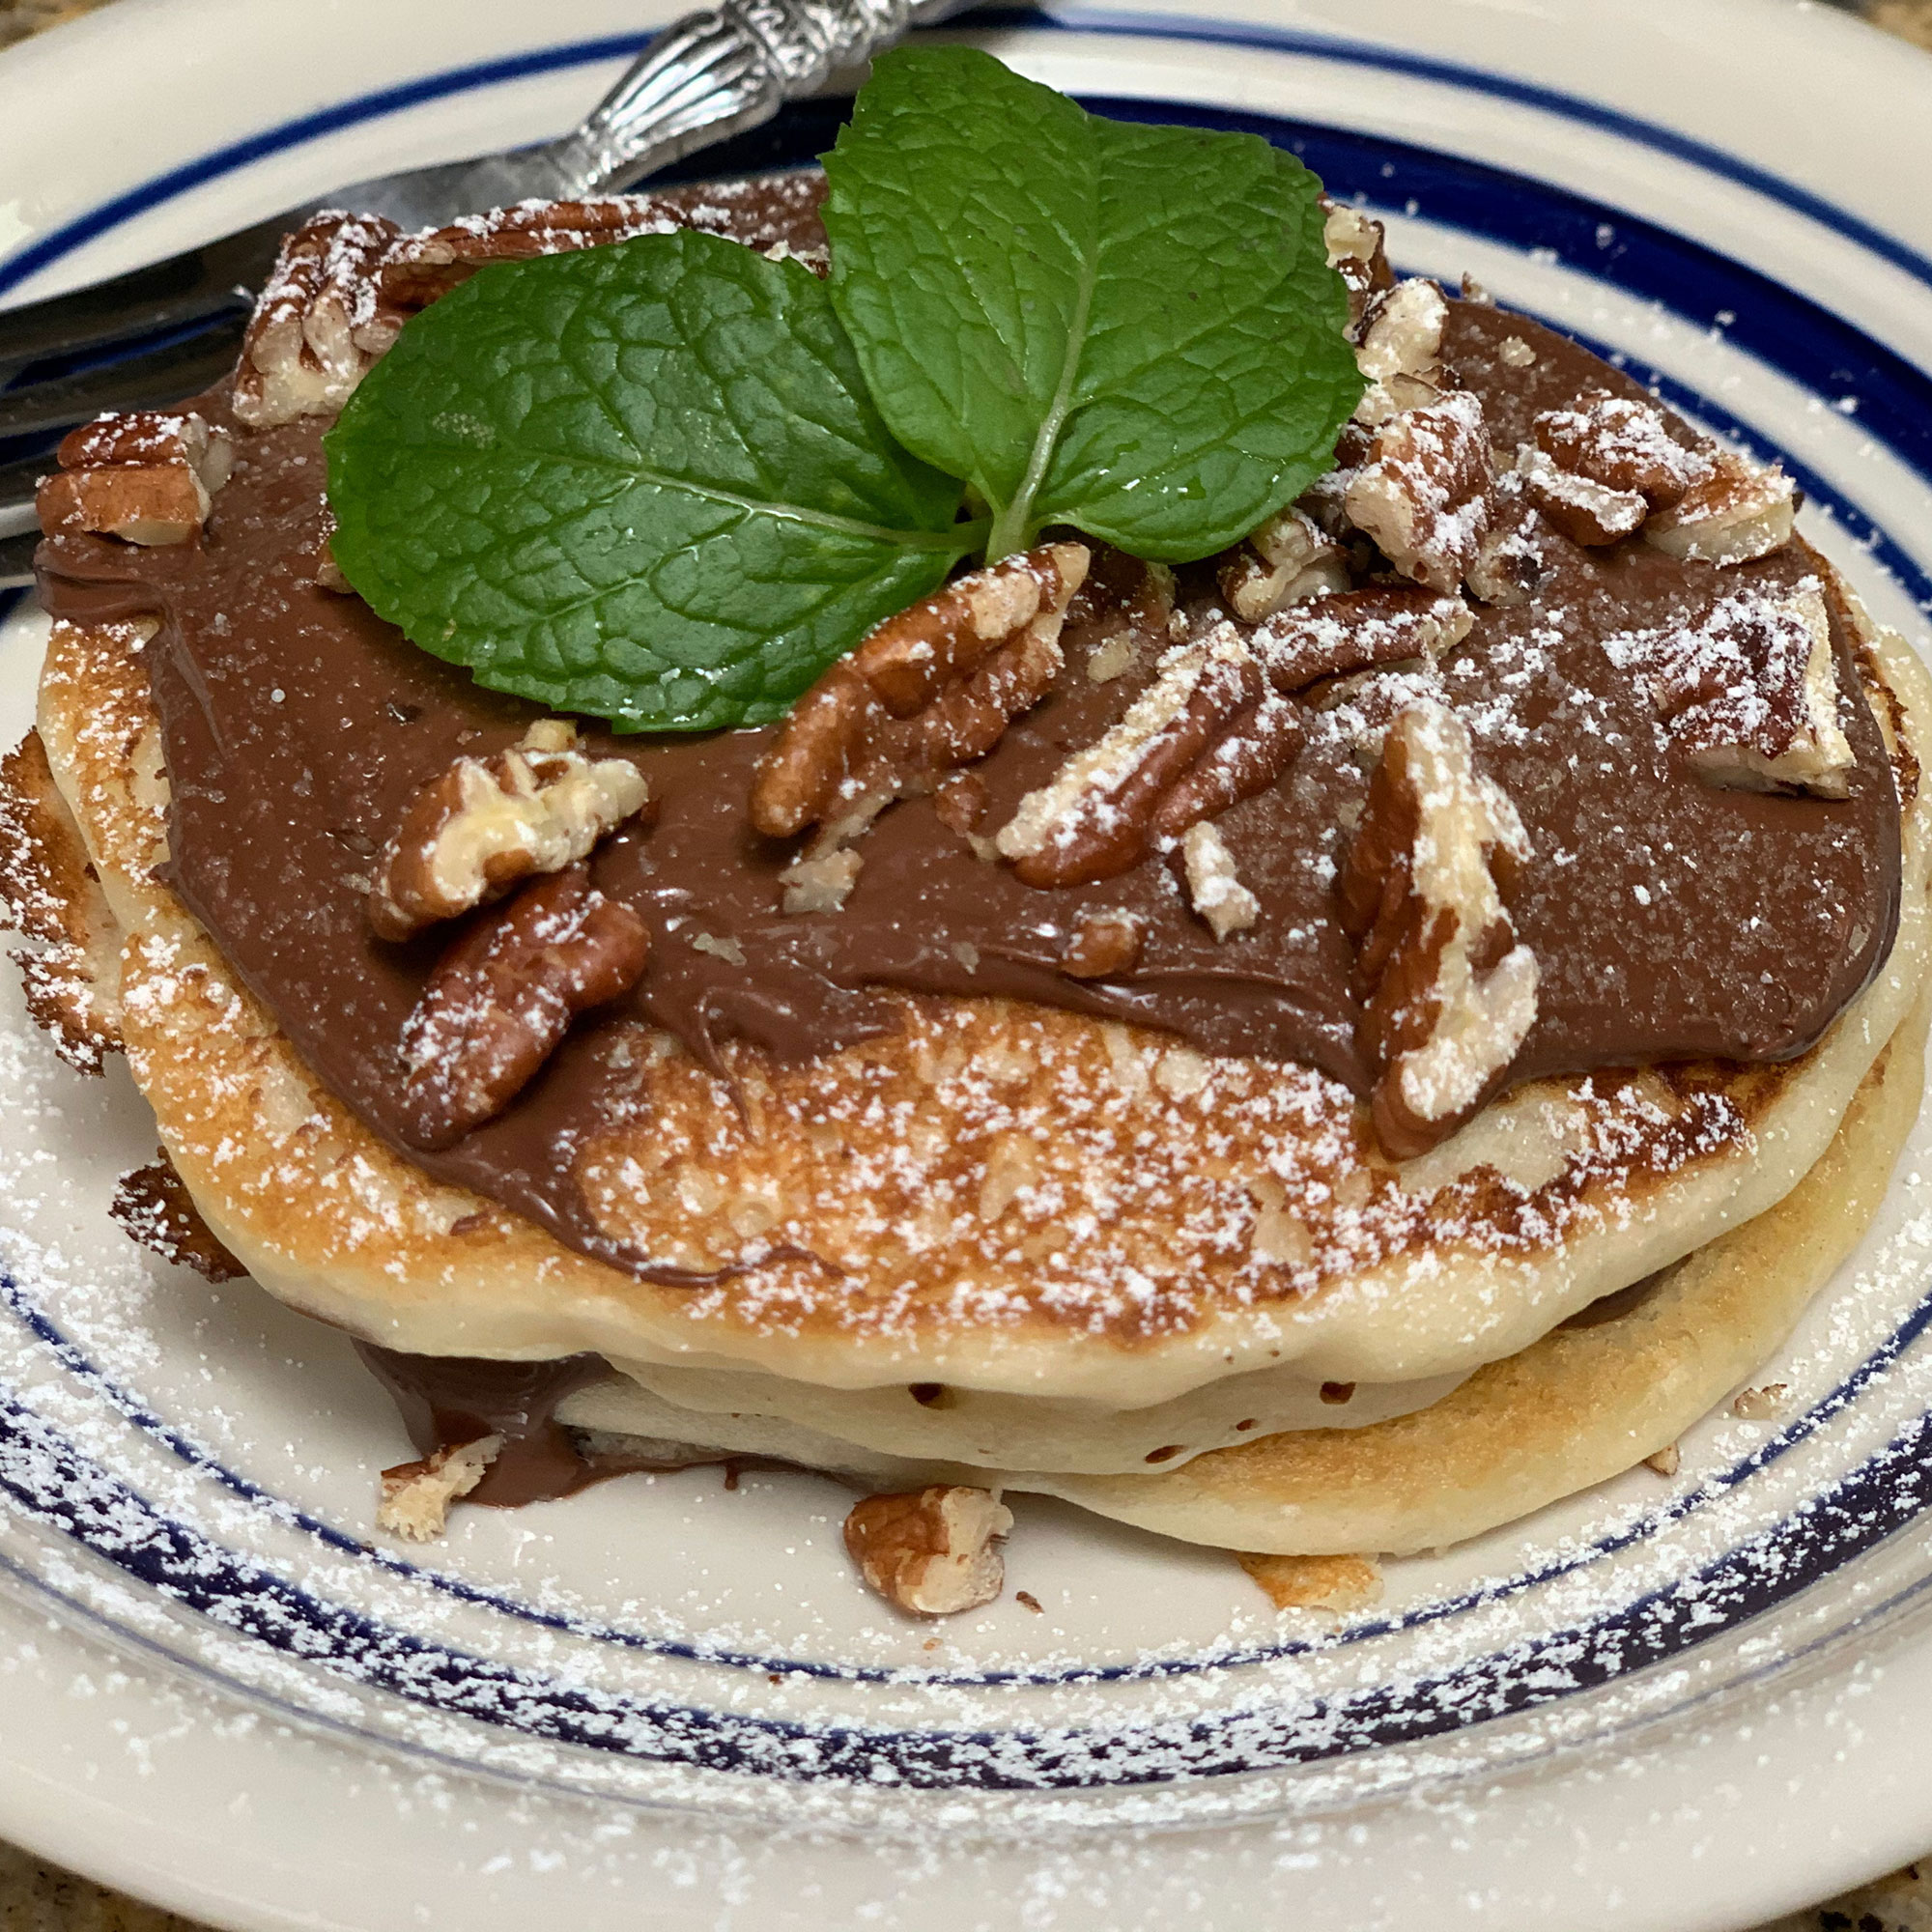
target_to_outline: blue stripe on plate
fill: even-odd
[[[884,1731],[846,1725],[816,1726],[626,1696],[550,1679],[391,1629],[278,1577],[158,1512],[22,1406],[0,1393],[0,1492],[23,1517],[63,1534],[128,1577],[276,1653],[425,1708],[535,1738],[641,1760],[795,1780],[854,1780],[927,1789],[1092,1789],[1272,1771],[1444,1735],[1496,1718],[1520,1715],[1678,1656],[1775,1607],[1907,1524],[1932,1501],[1932,1416],[1918,1416],[1898,1439],[1802,1509],[1692,1575],[1644,1596],[1610,1619],[1520,1641],[1506,1652],[1410,1682],[1379,1684],[1355,1694],[1113,1731],[1098,1728],[1004,1732]],[[1929,1302],[1833,1402],[1847,1400],[1932,1322]]]

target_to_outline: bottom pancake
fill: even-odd
[[[958,1481],[1058,1496],[1100,1515],[1187,1542],[1276,1554],[1408,1553],[1463,1542],[1620,1473],[1668,1446],[1757,1370],[1789,1335],[1814,1295],[1852,1253],[1875,1215],[1922,1102],[1930,999],[1923,994],[1871,1066],[1825,1155],[1778,1205],[1687,1257],[1651,1283],[1610,1298],[1617,1311],[1558,1328],[1515,1355],[1485,1367],[1427,1408],[1359,1428],[1291,1431],[1203,1454],[1169,1473],[1145,1476],[1074,1476],[891,1459],[775,1417],[702,1413],[622,1378],[585,1388],[559,1406],[558,1420],[597,1434],[601,1452],[675,1459],[680,1448],[778,1458],[890,1487]]]

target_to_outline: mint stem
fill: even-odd
[[[1030,533],[1026,526],[1027,504],[1017,500],[1001,509],[991,524],[986,545],[985,563],[991,565],[1027,548]]]

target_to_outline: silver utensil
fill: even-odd
[[[970,0],[723,0],[667,26],[580,126],[557,141],[351,185],[215,242],[88,288],[0,312],[0,381],[50,356],[101,358],[81,372],[0,388],[0,439],[43,436],[107,410],[164,406],[204,389],[233,363],[251,304],[286,233],[325,206],[385,214],[407,228],[428,227],[528,198],[566,199],[620,191],[688,155],[769,121],[784,103],[815,94],[838,71],[856,68],[919,25],[933,24],[960,11]],[[33,488],[45,457],[0,465],[0,588],[28,581],[33,541]]]

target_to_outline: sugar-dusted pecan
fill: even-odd
[[[525,886],[458,939],[435,968],[402,1033],[401,1045],[409,1139],[425,1150],[447,1146],[501,1112],[544,1065],[577,1014],[614,1000],[638,981],[649,949],[647,927],[632,909],[594,891],[582,863]]]
[[[1792,787],[1829,798],[1846,797],[1855,757],[1839,723],[1839,696],[1829,611],[1819,580],[1807,577],[1789,588],[1748,588],[1721,599],[1695,624],[1615,635],[1603,646],[1613,663],[1632,673],[1645,689],[1668,738],[1710,782],[1722,787],[1763,790]]]
[[[1235,860],[1217,827],[1206,821],[1191,825],[1180,841],[1190,903],[1195,911],[1212,930],[1217,942],[1224,942],[1233,934],[1254,925],[1260,915],[1260,902],[1240,882]]]
[[[1455,593],[1482,548],[1492,522],[1494,487],[1490,440],[1480,401],[1472,392],[1454,392],[1429,407],[1410,409],[1377,430],[1371,453],[1348,486],[1345,504],[1353,524],[1375,540],[1399,573],[1444,594]]]
[[[492,1434],[464,1443],[442,1445],[429,1457],[383,1470],[377,1522],[381,1529],[409,1541],[430,1542],[444,1534],[451,1506],[478,1487],[504,1447],[504,1436]]]
[[[956,580],[931,597],[880,623],[853,652],[836,664],[801,698],[756,769],[750,801],[753,823],[766,836],[786,837],[843,816],[861,803],[931,788],[941,775],[991,752],[1009,722],[1042,698],[1061,667],[1060,636],[1068,605],[1086,576],[1090,554],[1082,544],[1048,545]]]
[[[1436,403],[1447,384],[1439,357],[1448,303],[1435,283],[1409,277],[1372,299],[1357,328],[1356,362],[1368,385],[1353,413],[1355,423],[1372,427],[1385,423],[1406,412]]]
[[[836,912],[841,910],[863,868],[863,855],[845,844],[835,844],[823,851],[807,852],[780,872],[782,911],[788,915]]]
[[[996,1599],[1004,1585],[1004,1562],[994,1544],[1011,1531],[1012,1514],[987,1490],[962,1486],[932,1486],[918,1492],[871,1495],[854,1506],[843,1527],[847,1549],[868,1586],[898,1607],[916,1615],[940,1616],[979,1607]]]
[[[532,724],[520,743],[487,758],[462,757],[414,792],[377,864],[365,909],[370,926],[381,938],[397,941],[501,896],[526,876],[557,870],[585,857],[606,835],[645,807],[648,787],[635,765],[622,758],[590,759],[578,750],[577,728],[568,720],[545,719]]]
[[[405,315],[381,295],[379,272],[401,232],[385,218],[331,211],[319,213],[288,238],[259,299],[243,342],[231,406],[239,419],[252,427],[268,427],[340,410],[369,369],[392,345]]]
[[[1723,566],[1749,560],[1781,548],[1792,536],[1796,507],[1795,485],[1777,465],[1761,465],[1732,451],[1717,453],[1713,476],[1693,486],[1671,506],[1650,517],[1643,528],[1644,540],[1673,556]]]
[[[1073,979],[1103,979],[1128,971],[1138,962],[1144,940],[1144,924],[1139,915],[1126,910],[1101,909],[1083,913],[1069,939],[1060,963],[1060,970]]]
[[[1285,694],[1300,690],[1320,679],[1410,660],[1435,661],[1463,640],[1473,624],[1473,613],[1461,598],[1403,585],[1380,584],[1312,599],[1282,610],[1256,627],[1249,640],[1265,665],[1273,688]]]
[[[1319,679],[1381,664],[1435,656],[1465,636],[1472,619],[1462,601],[1405,587],[1378,586],[1312,599],[1286,607],[1249,632],[1225,621],[1204,638],[1169,648],[1134,704],[1100,739],[1069,755],[1047,784],[1027,795],[994,842],[1025,882],[1039,886],[1065,886],[1101,880],[1137,865],[1155,845],[1180,838],[1192,827],[1279,781],[1305,740],[1305,723],[1292,695]]]
[[[1552,564],[1551,551],[1559,544],[1556,530],[1539,509],[1519,470],[1511,468],[1499,476],[1492,496],[1490,526],[1464,573],[1467,593],[1487,604],[1501,606],[1519,605],[1529,601]]]
[[[1393,285],[1394,276],[1385,253],[1385,237],[1382,224],[1358,208],[1336,202],[1325,195],[1321,199],[1324,216],[1324,244],[1329,266],[1338,271],[1349,289],[1350,328],[1358,327],[1372,298]]]
[[[102,416],[70,433],[56,454],[61,469],[42,481],[36,506],[45,534],[91,530],[148,547],[186,542],[200,532],[210,512],[212,496],[227,482],[232,464],[231,440],[195,412],[140,412]]]
[[[1649,505],[1642,494],[1615,489],[1563,467],[1551,455],[1530,443],[1519,446],[1516,470],[1525,496],[1548,523],[1571,541],[1585,547],[1604,547],[1636,533],[1649,514]],[[1487,554],[1481,551],[1468,568],[1474,576]]]
[[[1256,624],[1291,603],[1348,589],[1350,582],[1346,549],[1300,508],[1291,504],[1267,520],[1223,558],[1217,571],[1221,592],[1236,618]]]
[[[1356,950],[1356,993],[1363,1002],[1356,1045],[1376,1077],[1371,1113],[1379,1144],[1395,1159],[1412,1157],[1445,1138],[1499,1088],[1536,1015],[1539,973],[1533,952],[1517,943],[1504,899],[1516,868],[1529,854],[1516,809],[1498,787],[1476,772],[1468,732],[1446,705],[1427,701],[1408,706],[1391,724],[1337,884],[1342,924]]]
[[[1153,838],[1155,815],[1165,795],[1208,753],[1234,721],[1255,711],[1270,694],[1261,660],[1235,625],[1225,622],[1204,639],[1171,647],[1124,715],[1096,741],[1069,755],[1047,784],[1028,794],[995,837],[996,849],[1027,883],[1038,886],[1073,885],[1114,876],[1146,857]]]
[[[741,238],[771,257],[796,259],[822,276],[829,267],[823,251],[792,248],[767,224],[752,219],[735,193],[696,200],[645,194],[607,196],[560,201],[530,201],[468,217],[437,230],[402,238],[383,262],[378,281],[384,301],[412,311],[429,305],[488,264],[575,251],[689,228]]]
[[[1531,425],[1536,446],[1561,470],[1615,493],[1637,495],[1651,511],[1668,508],[1694,487],[1712,480],[1717,469],[1711,452],[1678,440],[1662,411],[1651,403],[1593,389],[1580,395],[1570,408],[1540,413]]]

